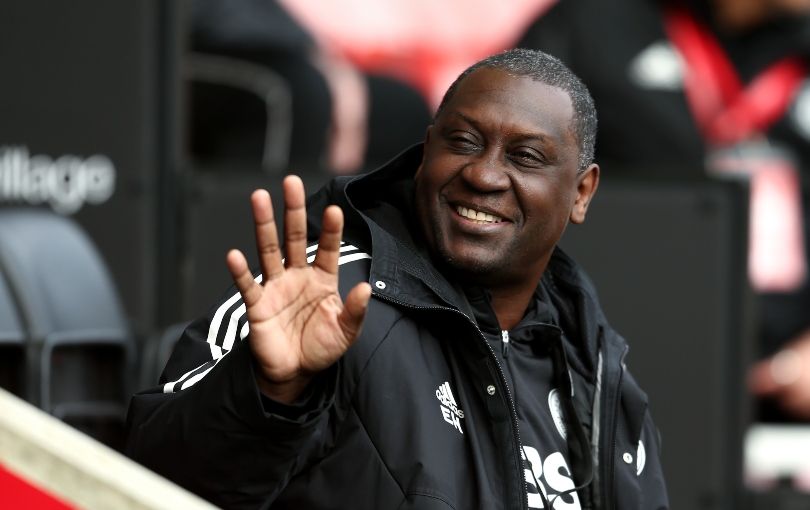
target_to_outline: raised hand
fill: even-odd
[[[269,193],[263,190],[256,190],[251,197],[258,255],[262,272],[262,283],[255,282],[243,253],[232,249],[227,256],[227,265],[245,304],[250,331],[249,342],[258,367],[257,381],[262,392],[280,402],[291,403],[306,387],[314,375],[330,366],[344,354],[358,336],[371,293],[371,287],[364,282],[354,286],[343,303],[338,293],[338,259],[343,226],[343,212],[338,206],[330,206],[324,211],[318,249],[312,266],[307,264],[305,195],[302,181],[298,177],[288,176],[283,183],[285,206],[285,242],[286,260],[283,261]]]

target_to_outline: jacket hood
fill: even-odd
[[[388,163],[373,172],[355,177],[348,181],[344,189],[344,197],[350,206],[346,216],[347,232],[354,231],[363,224],[372,257],[369,281],[378,290],[383,283],[386,296],[396,296],[396,300],[414,307],[448,307],[460,310],[472,320],[473,315],[459,283],[448,280],[435,266],[418,229],[416,221],[408,222],[416,216],[413,210],[414,176],[421,162],[423,145],[419,143],[405,150]],[[562,328],[571,338],[578,353],[573,358],[582,360],[584,366],[575,368],[594,375],[601,336],[610,328],[599,303],[593,283],[577,263],[557,246],[553,254],[545,273],[539,285],[544,285],[558,313]]]
[[[543,278],[550,297],[559,313],[562,329],[577,340],[575,347],[583,351],[584,356],[573,356],[571,361],[581,359],[586,363],[585,367],[574,366],[583,373],[595,374],[600,342],[609,332],[611,337],[622,338],[610,326],[600,305],[594,284],[582,268],[567,254],[558,245],[554,251]]]

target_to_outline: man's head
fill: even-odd
[[[595,117],[588,92],[570,71],[550,56],[529,50],[514,50],[483,61],[464,73],[449,90],[426,136],[423,160],[416,174],[416,205],[418,217],[427,241],[434,254],[469,281],[509,291],[526,291],[534,288],[568,222],[583,222],[589,202],[598,184],[599,168],[593,164],[581,164],[592,157],[586,148],[584,159],[581,145],[592,146]]]
[[[593,162],[597,127],[597,117],[594,102],[586,86],[575,74],[558,59],[541,51],[525,49],[513,49],[489,57],[474,64],[461,73],[446,91],[434,117],[434,122],[442,112],[449,99],[453,96],[460,82],[474,71],[485,67],[499,69],[516,76],[526,76],[538,81],[561,89],[569,95],[574,108],[573,129],[579,143],[579,169],[585,169]]]

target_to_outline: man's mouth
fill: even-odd
[[[456,209],[459,215],[482,224],[498,223],[503,221],[501,217],[461,206],[457,206]]]

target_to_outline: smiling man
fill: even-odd
[[[599,167],[592,163],[596,124],[593,102],[583,84],[558,60],[538,51],[514,50],[481,61],[463,73],[448,91],[422,144],[407,150],[378,171],[356,178],[339,178],[305,202],[301,181],[291,176],[284,181],[285,217],[284,248],[280,248],[268,192],[256,191],[252,196],[261,274],[252,275],[241,252],[232,251],[226,259],[238,292],[185,330],[157,388],[135,395],[130,408],[128,452],[137,460],[225,508],[446,508],[667,509],[657,435],[643,394],[622,362],[627,346],[605,320],[590,282],[556,244],[569,222],[582,223],[599,181]]]

